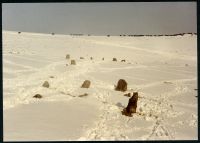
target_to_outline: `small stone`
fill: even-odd
[[[104,60],[104,58],[101,59]]]
[[[70,55],[68,53],[66,56],[66,59],[70,59]]]
[[[128,94],[124,94],[124,96],[131,97],[131,93],[126,93]]]
[[[90,57],[91,60],[93,60],[93,57]]]
[[[48,88],[49,88],[49,84],[48,81],[45,81],[42,86]]]
[[[82,88],[89,88],[91,83],[89,80],[85,80],[81,87]]]
[[[117,59],[115,58],[113,58],[113,61],[117,61]]]
[[[121,60],[121,62],[126,62],[126,60]]]
[[[80,57],[80,59],[84,59],[84,57]]]
[[[37,94],[32,97],[34,98],[39,98],[39,99],[43,97],[41,96],[43,95]]]
[[[71,65],[76,65],[76,61],[75,60],[71,60]]]
[[[54,76],[50,76],[50,78],[54,78]]]

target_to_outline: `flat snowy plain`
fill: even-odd
[[[48,141],[61,140],[189,140],[197,140],[198,135],[197,116],[197,52],[197,36],[187,34],[183,36],[168,37],[164,36],[160,37],[125,37],[113,36],[109,37],[103,36],[81,36],[57,35],[30,33],[23,32],[19,34],[13,31],[3,31],[3,121],[4,141],[40,141],[44,140]],[[130,117],[125,116],[121,114],[122,109],[127,106],[129,97],[124,96],[125,93],[138,91],[139,95],[137,113]],[[119,79],[125,79],[128,84],[128,91],[124,93],[119,91],[114,91],[114,85],[116,85]],[[91,80],[91,87],[88,89],[79,88],[84,80]],[[43,81],[48,81],[50,85],[49,89],[42,87]],[[36,94],[41,94],[44,98],[38,99],[32,97]],[[70,65],[71,59],[76,59],[76,65]],[[70,61],[65,58],[67,53],[71,55]],[[114,56],[118,60],[117,62],[111,61]],[[86,92],[88,96],[78,97]],[[121,62],[124,58],[127,62]],[[79,58],[84,56],[84,60]],[[93,56],[93,60],[89,59]]]

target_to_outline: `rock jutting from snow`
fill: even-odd
[[[49,88],[49,84],[48,81],[45,81],[42,86],[48,88]]]
[[[85,80],[82,85],[81,88],[89,88],[91,83],[89,80]]]
[[[122,114],[127,116],[132,117],[132,113],[136,113],[137,106],[138,96],[138,92],[133,92],[133,95],[129,100],[127,107],[123,109]]]
[[[91,60],[93,60],[93,57],[90,57]]]
[[[43,95],[37,94],[32,97],[34,98],[39,98],[39,99],[43,97],[41,96]]]
[[[124,94],[124,96],[131,97],[131,93],[126,93],[128,94]]]
[[[126,60],[121,60],[121,62],[126,62]]]
[[[84,57],[80,57],[80,59],[84,59]]]
[[[71,65],[76,65],[76,61],[75,60],[71,60]]]
[[[66,56],[66,59],[70,59],[70,55],[68,53]]]
[[[83,94],[78,96],[81,97],[88,96],[88,94],[86,93]]]
[[[115,90],[124,92],[125,91],[127,90],[127,83],[124,79],[120,79],[118,82],[116,87]]]
[[[117,61],[117,59],[115,58],[113,58],[113,61]]]

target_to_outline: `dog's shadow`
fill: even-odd
[[[115,105],[121,108],[125,108],[125,106],[124,106],[119,102]]]

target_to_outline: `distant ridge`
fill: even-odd
[[[150,34],[144,35],[146,34],[142,35],[144,34],[132,34],[134,35],[130,34],[132,35],[128,35],[122,34],[124,35],[120,34],[122,35],[113,35],[114,36],[118,36],[125,37],[126,36],[131,37],[135,37],[150,36],[156,36],[154,37],[163,36],[184,36],[185,34],[196,35],[197,35],[197,33],[193,33],[189,32],[190,33],[185,33],[171,34],[156,34],[152,35]],[[89,34],[85,34],[87,35],[81,34],[70,34],[68,35],[75,36],[92,36]],[[112,35],[108,35],[110,34],[106,35],[103,35],[108,37],[112,36]],[[96,36],[95,34],[94,36]]]
[[[127,36],[131,37],[131,36],[135,37],[148,36],[184,36],[185,34],[196,35],[198,34],[196,33],[180,33],[176,34],[165,34],[151,35],[147,34],[149,35],[119,35],[122,36]]]
[[[100,35],[102,36],[106,36],[108,37],[113,36],[128,37],[141,37],[145,36],[152,37],[169,36],[183,36],[187,34],[192,35],[197,35],[197,33],[187,32],[189,33],[185,33],[169,34],[131,34],[125,35],[127,34],[113,35],[108,35],[110,34],[104,35]],[[42,34],[49,35],[47,34],[54,35],[62,35],[77,36],[97,36],[99,35],[85,34],[74,33],[72,34],[61,34],[57,33],[57,34],[53,32],[49,33],[39,33],[31,32],[15,31],[11,31],[3,30],[3,32],[8,32],[21,34],[24,33],[30,33],[36,35],[40,34],[44,35]]]

